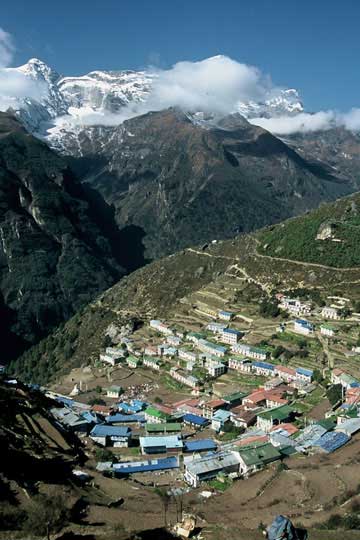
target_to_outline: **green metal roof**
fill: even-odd
[[[325,418],[320,420],[315,424],[319,425],[328,431],[331,431],[336,425],[336,421],[330,418]]]
[[[274,420],[281,421],[285,420],[294,412],[292,408],[288,405],[283,405],[279,407],[278,407],[265,411],[259,413],[258,416],[266,420]]]
[[[157,417],[163,419],[171,418],[170,417],[170,415],[159,410],[154,407],[149,406],[145,411],[145,413],[151,416]]]
[[[270,443],[265,443],[267,444],[257,446],[252,448],[248,448],[238,451],[241,457],[247,466],[260,465],[268,463],[276,460],[280,458],[281,456],[278,450]]]
[[[235,392],[233,393],[232,393],[222,397],[223,400],[231,403],[235,401],[241,400],[248,394],[241,392]]]

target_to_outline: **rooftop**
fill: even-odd
[[[259,417],[266,420],[276,420],[280,422],[287,419],[293,412],[293,410],[290,406],[286,405],[282,405],[282,406],[270,409],[259,413],[258,416]]]

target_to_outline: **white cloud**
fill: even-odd
[[[261,101],[269,99],[282,89],[273,86],[269,77],[265,77],[257,68],[237,62],[225,56],[217,56],[197,62],[186,61],[175,64],[171,69],[165,70],[154,68],[149,68],[153,81],[151,92],[146,102],[130,104],[119,113],[113,114],[108,111],[94,110],[88,107],[69,110],[70,117],[66,117],[66,121],[72,121],[79,125],[117,125],[126,119],[153,111],[163,110],[169,107],[177,107],[190,112],[200,111],[213,113],[217,115],[225,115],[238,110],[239,103],[250,101]]]
[[[5,31],[0,27],[0,68],[6,67],[11,63],[15,49],[11,35]]]
[[[260,126],[273,133],[280,135],[287,135],[299,132],[309,132],[329,129],[337,124],[338,119],[336,113],[332,111],[321,111],[313,114],[305,113],[301,113],[291,116],[284,116],[269,118],[254,118],[249,121],[254,124]]]
[[[45,96],[45,89],[44,85],[35,80],[23,73],[8,67],[12,62],[15,50],[14,42],[10,34],[0,28],[0,111],[5,111],[11,108],[16,109],[19,105],[19,100],[26,98],[32,99],[40,101]]]

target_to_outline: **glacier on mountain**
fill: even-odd
[[[158,74],[157,70],[131,71],[94,71],[82,76],[62,76],[39,59],[33,58],[25,65],[15,68],[5,68],[4,72],[12,76],[21,76],[42,90],[37,96],[32,95],[16,97],[11,96],[5,101],[32,133],[47,140],[50,145],[61,151],[73,146],[81,133],[85,131],[91,138],[91,126],[109,127],[122,123],[125,119],[148,112],[153,105],[155,110],[161,108],[161,99],[154,104],[153,94],[155,93]],[[229,109],[228,113],[239,113],[248,119],[257,118],[267,118],[296,115],[304,110],[298,92],[294,89],[278,89],[271,86],[262,100],[251,100],[237,101],[233,111]],[[201,112],[193,110],[190,117],[197,121]],[[215,57],[202,62],[210,63],[225,57]],[[168,101],[162,108],[169,106]]]

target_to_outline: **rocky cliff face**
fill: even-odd
[[[110,227],[99,223],[96,215],[100,206],[90,200],[86,192],[70,172],[64,160],[56,155],[43,143],[29,135],[13,117],[0,112],[0,301],[2,349],[2,359],[15,356],[20,349],[34,342],[51,328],[67,318],[99,292],[109,286],[126,272],[120,263],[121,257],[112,244],[113,238],[109,233]]]

